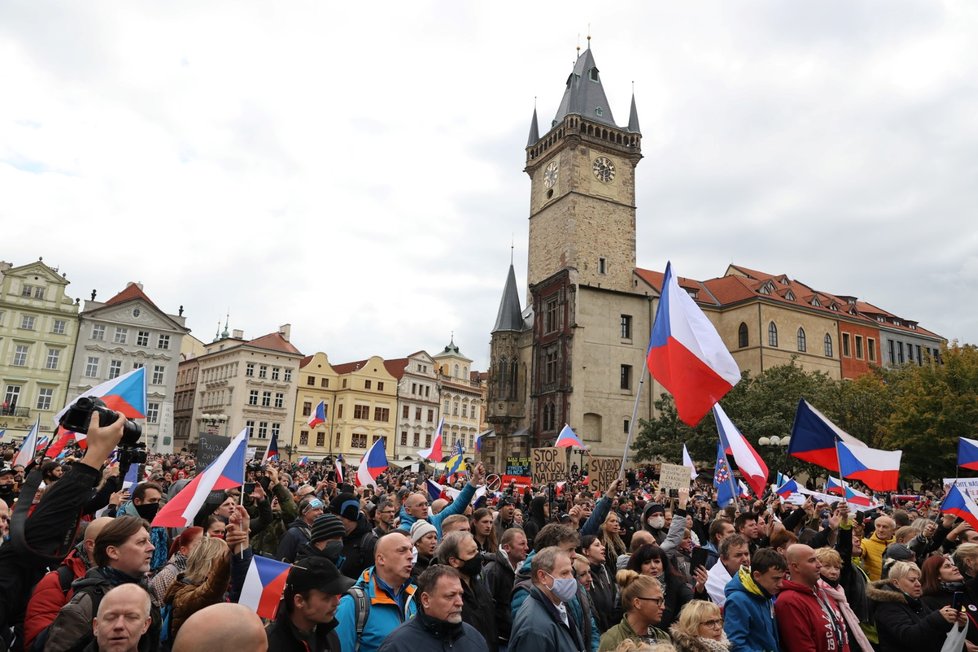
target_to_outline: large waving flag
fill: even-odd
[[[434,435],[431,447],[418,451],[418,455],[422,458],[434,462],[440,463],[444,457],[442,449],[443,441],[442,434],[444,423],[444,417],[441,417]]]
[[[957,465],[961,467],[972,470],[978,470],[978,441],[962,437],[959,437],[958,460]]]
[[[264,463],[275,459],[279,459],[278,438],[278,434],[274,433],[263,458]]]
[[[877,491],[892,491],[897,489],[902,451],[890,451],[874,449],[864,445],[852,445],[841,442],[837,442],[841,478],[859,480],[869,487]]]
[[[727,505],[735,499],[732,486],[732,481],[729,468],[722,444],[718,444],[717,456],[713,483],[716,490],[716,496],[717,504],[722,508]]]
[[[140,419],[145,418],[146,406],[146,373],[144,367],[140,367],[127,373],[98,385],[84,392],[74,399],[54,416],[54,424],[59,423],[62,417],[73,404],[80,398],[90,396],[101,398],[108,408],[116,411],[131,419]],[[77,438],[83,438],[82,434]]]
[[[256,555],[252,559],[242,586],[238,602],[255,610],[260,617],[273,620],[286,585],[291,566],[292,565]]]
[[[450,476],[455,473],[467,471],[466,465],[464,461],[464,448],[462,445],[461,439],[458,439],[453,447],[451,455],[446,462],[446,475]]]
[[[555,447],[569,447],[582,449],[586,449],[586,447],[580,439],[567,423],[560,432],[554,444]]]
[[[388,462],[384,446],[384,439],[382,436],[373,444],[361,461],[356,474],[356,482],[357,486],[376,485],[376,478],[380,476],[388,467]]]
[[[763,460],[743,436],[718,404],[715,404],[713,409],[721,444],[726,452],[732,456],[745,480],[757,496],[763,496],[768,476],[768,469]]]
[[[819,411],[803,399],[800,399],[795,416],[788,449],[788,453],[797,458],[838,473],[838,458],[835,445],[837,440],[853,446],[866,446],[862,442],[840,429]]]
[[[950,513],[964,520],[974,528],[978,530],[978,508],[972,498],[967,493],[960,490],[956,485],[952,484],[949,488],[948,492],[941,504],[940,509],[942,513]]]
[[[25,467],[33,461],[36,453],[39,428],[39,418],[38,418],[26,437],[22,442],[18,453],[13,462],[13,466],[21,466]]]
[[[741,378],[739,368],[714,327],[687,292],[681,289],[668,262],[666,269],[647,356],[648,367],[653,377],[671,393],[674,398],[679,418],[688,425],[695,426],[702,418]]]
[[[682,455],[683,465],[688,467],[690,470],[691,480],[696,480],[697,474],[695,466],[687,449],[685,442],[684,441],[683,446]]]
[[[308,426],[311,428],[315,428],[326,421],[325,412],[325,401],[323,400],[317,405],[308,422]]]
[[[211,491],[227,489],[243,485],[246,450],[248,442],[248,430],[247,426],[232,440],[224,451],[159,510],[152,522],[152,527],[189,527],[205,502],[208,495]]]

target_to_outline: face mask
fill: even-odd
[[[547,573],[554,581],[550,590],[557,598],[563,602],[568,602],[576,596],[577,592],[577,581],[573,578],[557,578]]]
[[[13,485],[0,485],[0,495],[9,495],[12,493],[13,489]]]
[[[332,560],[338,560],[343,550],[343,542],[338,540],[334,540],[326,543],[326,545],[323,550],[325,556]]]
[[[478,554],[468,560],[464,561],[459,569],[460,572],[470,578],[476,577],[481,573],[482,567],[482,561],[480,555]]]
[[[148,504],[134,505],[138,515],[143,519],[151,522],[157,513],[160,506],[160,503],[146,503]]]
[[[665,523],[665,519],[661,516],[653,516],[648,519],[649,526],[655,529],[660,529],[664,527]]]

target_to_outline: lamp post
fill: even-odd
[[[759,445],[770,449],[774,464],[769,466],[769,473],[772,466],[775,472],[779,469],[783,469],[786,473],[790,472],[788,456],[786,455],[786,451],[791,439],[788,435],[781,437],[775,435],[771,437],[761,437],[757,440]]]
[[[207,434],[219,434],[220,426],[222,424],[226,424],[228,420],[228,416],[222,413],[201,413],[201,420],[207,425]]]

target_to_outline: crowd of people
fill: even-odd
[[[653,469],[638,469],[598,490],[577,473],[561,486],[487,486],[483,464],[474,464],[468,477],[441,479],[447,489],[431,496],[422,473],[392,468],[364,488],[343,484],[331,462],[299,466],[283,460],[249,464],[243,486],[210,493],[189,528],[152,527],[158,508],[186,487],[199,469],[190,454],[150,455],[136,485],[123,489],[125,469],[110,461],[124,420],[100,428],[95,415],[83,450],[60,461],[40,460],[31,470],[10,465],[14,450],[3,450],[0,482],[0,650],[60,652],[71,650],[379,652],[435,650],[511,652],[603,652],[612,650],[885,652],[978,651],[978,532],[954,515],[939,513],[940,495],[929,492],[858,514],[843,501],[790,503],[773,494],[719,508],[710,480],[674,492],[659,489]],[[275,618],[264,621],[240,600],[256,556],[289,563]]]

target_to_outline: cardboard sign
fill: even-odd
[[[222,453],[230,443],[231,439],[222,435],[200,433],[196,456],[196,468],[201,471]]]
[[[597,493],[601,493],[605,492],[610,484],[617,479],[621,468],[621,457],[591,456],[588,461],[588,470],[589,486],[592,491]]]
[[[663,489],[689,489],[691,484],[690,471],[688,467],[681,465],[661,463],[660,468],[660,475],[659,486]]]
[[[534,485],[541,485],[568,480],[568,472],[565,449],[554,447],[531,449],[531,457],[532,479]]]

